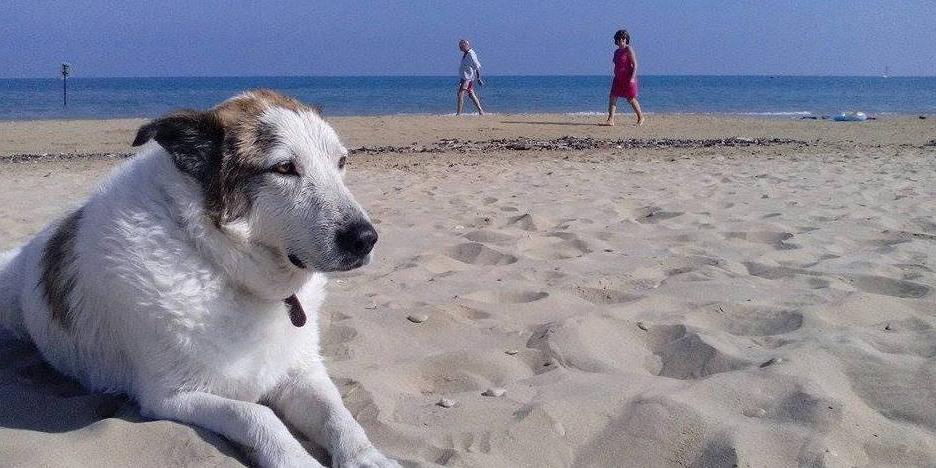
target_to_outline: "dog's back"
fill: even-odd
[[[33,273],[44,245],[48,243],[49,237],[62,220],[57,220],[47,226],[27,243],[11,250],[0,253],[0,332],[6,332],[18,339],[30,339],[24,308],[24,301],[31,300],[30,293],[40,293],[40,285],[34,280],[31,288],[28,284],[34,277]]]
[[[18,338],[25,338],[27,334],[25,327],[22,321],[22,312],[20,306],[19,294],[22,275],[19,267],[23,262],[18,261],[21,248],[17,248],[12,250],[0,253],[0,330],[11,333]]]
[[[11,334],[14,338],[33,342],[47,362],[60,371],[77,379],[90,388],[96,390],[119,390],[114,374],[125,374],[125,370],[113,365],[113,358],[102,357],[102,351],[111,356],[116,355],[110,341],[99,338],[111,334],[102,329],[105,313],[84,319],[74,313],[82,299],[89,292],[85,285],[100,282],[101,275],[86,262],[84,271],[79,274],[77,267],[76,247],[82,212],[88,211],[89,201],[48,225],[27,243],[13,250],[0,254],[0,334]]]

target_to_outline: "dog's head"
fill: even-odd
[[[322,119],[317,108],[307,106],[296,100],[268,90],[256,90],[237,96],[208,111],[183,110],[168,115],[141,126],[132,145],[139,146],[153,139],[167,151],[177,168],[200,185],[204,196],[206,213],[218,227],[237,222],[246,222],[250,233],[250,240],[270,248],[297,268],[318,271],[341,271],[356,268],[367,263],[378,236],[365,212],[344,185],[343,178],[348,152],[331,126]]]

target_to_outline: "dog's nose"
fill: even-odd
[[[362,257],[366,255],[370,252],[377,241],[378,235],[376,231],[369,222],[364,221],[351,223],[336,233],[336,242],[340,249],[347,253],[357,256]]]

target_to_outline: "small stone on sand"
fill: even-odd
[[[565,436],[566,432],[566,431],[563,425],[559,421],[555,421],[553,425],[553,427],[557,434],[561,436]]]
[[[484,396],[495,397],[499,397],[505,395],[507,391],[503,388],[497,387],[493,387],[486,390],[481,394]]]
[[[777,358],[772,358],[767,361],[763,362],[759,367],[762,368],[767,367],[773,365],[780,364],[784,362],[783,358],[779,357],[775,357]]]
[[[515,355],[519,353],[519,351],[515,349],[509,349],[504,352],[508,355]]]
[[[765,409],[761,408],[755,408],[746,410],[742,411],[742,413],[745,416],[755,418],[760,418],[765,417],[767,413]]]
[[[443,398],[436,404],[444,408],[450,408],[456,405],[456,401],[447,398]]]
[[[412,314],[414,315],[410,315],[406,318],[413,323],[422,323],[428,320],[428,316],[424,314]]]
[[[638,321],[636,324],[638,328],[642,329],[640,330],[648,331],[649,329],[649,325],[642,321]]]

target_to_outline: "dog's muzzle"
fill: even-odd
[[[353,270],[369,263],[370,259],[369,255],[377,241],[378,235],[373,226],[368,221],[357,221],[348,224],[334,233],[334,257],[327,263],[315,266],[326,272]],[[296,253],[288,253],[287,258],[291,264],[300,269],[308,269],[307,262]]]

